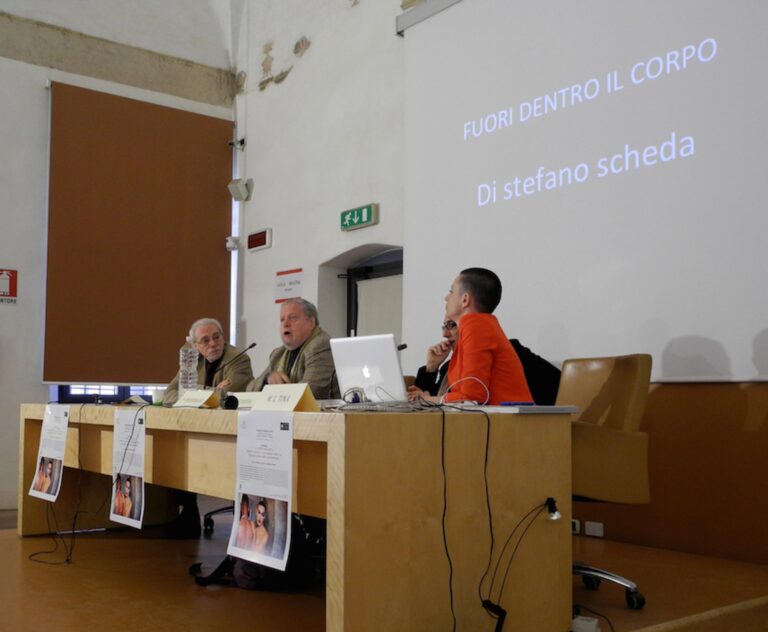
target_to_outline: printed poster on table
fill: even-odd
[[[110,515],[111,520],[136,528],[141,528],[144,514],[144,472],[145,450],[145,407],[140,408],[118,407],[115,412],[113,443],[113,482]]]
[[[63,472],[63,466],[70,409],[69,405],[48,404],[45,409],[36,463],[36,470],[28,495],[54,502],[59,494]]]
[[[236,486],[235,514],[228,549],[228,554],[280,570],[285,570],[291,534],[291,504],[293,456],[293,413],[282,411],[241,411],[239,415],[236,454],[237,477]]]

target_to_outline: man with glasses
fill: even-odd
[[[245,353],[225,342],[222,327],[218,320],[211,318],[202,318],[193,323],[189,331],[189,338],[199,353],[197,368],[197,380],[200,385],[226,391],[242,392],[253,377],[250,359]],[[200,517],[196,493],[177,490],[174,497],[180,508],[179,514],[175,520],[166,526],[164,536],[172,539],[197,538],[201,533]],[[172,404],[178,400],[179,392],[179,373],[165,390],[164,404]]]
[[[419,395],[439,396],[444,394],[446,388],[445,379],[452,350],[458,336],[458,327],[455,321],[448,319],[441,324],[443,338],[440,342],[430,347],[427,351],[426,365],[419,368],[414,384],[408,388],[410,399],[418,399]]]
[[[198,384],[208,387],[213,387],[222,391],[242,392],[253,378],[250,358],[245,354],[239,355],[241,351],[225,342],[221,325],[218,320],[211,318],[201,318],[192,325],[189,332],[190,339],[199,353],[197,369]],[[178,400],[179,374],[177,374],[165,391],[164,403],[171,404]]]
[[[447,389],[446,377],[452,349],[458,337],[458,325],[452,320],[446,320],[442,325],[443,340],[427,350],[427,364],[419,369],[414,383],[409,389],[409,399],[416,400],[421,396],[442,396]],[[560,378],[560,370],[549,362],[526,347],[517,339],[509,339],[522,365],[531,394],[535,403],[539,405],[555,405]]]
[[[339,392],[330,345],[330,337],[319,325],[317,310],[313,304],[304,298],[287,299],[280,307],[280,336],[283,344],[271,352],[267,368],[249,384],[248,390],[259,391],[267,384],[307,383],[316,399],[339,398]]]

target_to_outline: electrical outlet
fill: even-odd
[[[584,531],[585,535],[596,537],[603,537],[604,533],[604,526],[602,522],[597,522],[585,521],[584,526]]]
[[[580,520],[576,519],[572,519],[571,523],[572,533],[573,535],[577,535],[581,533],[581,525]]]

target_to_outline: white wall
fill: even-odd
[[[48,155],[49,91],[45,86],[50,79],[222,118],[232,118],[231,110],[72,75],[0,58],[0,83],[7,98],[0,99],[0,180],[0,267],[19,270],[19,299],[16,305],[0,304],[0,509],[16,507],[17,496],[19,407],[22,402],[48,402],[48,388],[42,385],[42,353],[44,318]],[[72,308],[77,309],[77,296],[72,296]],[[106,343],[95,339],[94,344]]]
[[[0,10],[17,16],[58,26],[81,33],[218,68],[232,68],[230,9],[234,12],[239,10],[245,0],[132,0],[128,2],[121,0],[0,0]]]
[[[240,132],[247,140],[240,173],[255,180],[254,198],[243,207],[245,234],[270,226],[273,230],[272,249],[243,253],[243,291],[244,342],[256,341],[258,346],[251,355],[256,373],[265,367],[269,351],[278,345],[278,308],[274,302],[275,273],[281,270],[300,268],[304,269],[304,297],[321,305],[320,319],[333,335],[343,335],[343,320],[327,312],[335,305],[344,310],[343,302],[325,300],[329,295],[342,296],[333,273],[318,274],[320,265],[354,248],[368,244],[401,245],[403,228],[403,41],[394,34],[396,16],[401,12],[399,0],[364,0],[355,5],[349,0],[330,0],[320,3],[273,0],[247,5],[247,36],[241,37],[241,66],[248,74],[247,90],[235,105]],[[339,218],[341,211],[371,202],[380,202],[380,225],[347,233],[339,232]],[[258,88],[262,76],[263,47],[272,41],[272,75],[292,66],[288,75],[280,84],[270,82],[263,91]],[[294,43],[304,35],[311,44],[301,58],[293,54]],[[334,287],[318,284],[319,276]]]
[[[255,371],[265,365],[269,350],[278,344],[277,309],[273,301],[275,272],[294,267],[304,268],[305,297],[321,305],[321,321],[334,334],[343,334],[344,284],[335,275],[378,251],[403,242],[403,41],[394,34],[396,16],[401,12],[399,0],[327,0],[310,4],[301,0],[272,0],[256,3],[233,0],[226,4],[237,27],[231,37],[240,60],[237,67],[249,73],[246,92],[237,99],[236,112],[240,133],[249,142],[240,157],[240,173],[255,180],[254,200],[243,204],[241,229],[245,234],[264,227],[274,228],[272,249],[240,255],[240,342],[259,342],[252,355]],[[47,401],[49,392],[41,383],[44,304],[48,114],[48,77],[215,116],[231,116],[228,110],[0,59],[0,82],[7,97],[0,101],[0,159],[5,166],[0,172],[0,266],[20,270],[19,305],[0,307],[0,508],[16,507],[19,403]],[[68,11],[58,11],[56,2],[0,0],[0,9],[52,23],[73,13],[71,5],[98,4],[67,0]],[[381,205],[380,225],[346,234],[338,231],[340,211],[375,201]],[[273,75],[293,66],[285,80],[261,90],[263,45],[272,40]],[[110,33],[92,28],[93,17],[85,16],[82,23],[66,21],[63,26],[105,37]],[[293,55],[294,44],[303,35],[312,43],[301,58]],[[148,25],[152,15],[132,13],[131,30]],[[184,54],[148,41],[147,49],[173,54]],[[196,61],[217,65],[208,57]],[[185,31],[190,43],[195,31]],[[134,39],[122,43],[142,45]],[[23,11],[27,5],[37,12]]]
[[[19,270],[18,303],[14,305],[0,304],[0,508],[16,507],[17,493],[19,403],[48,401],[48,390],[41,385],[45,270],[45,206],[47,195],[47,148],[48,92],[45,88],[45,74],[43,69],[0,59],[0,83],[5,94],[14,97],[0,99],[0,161],[3,165],[0,178],[0,267]]]

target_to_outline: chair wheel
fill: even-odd
[[[590,590],[597,590],[603,581],[599,578],[598,578],[587,575],[582,575],[582,581],[585,587]]]
[[[212,518],[205,516],[203,523],[203,527],[204,533],[209,534],[213,532],[215,524]]]
[[[644,607],[645,603],[645,599],[643,595],[639,592],[627,590],[626,593],[626,601],[629,608],[633,610],[640,610]]]

